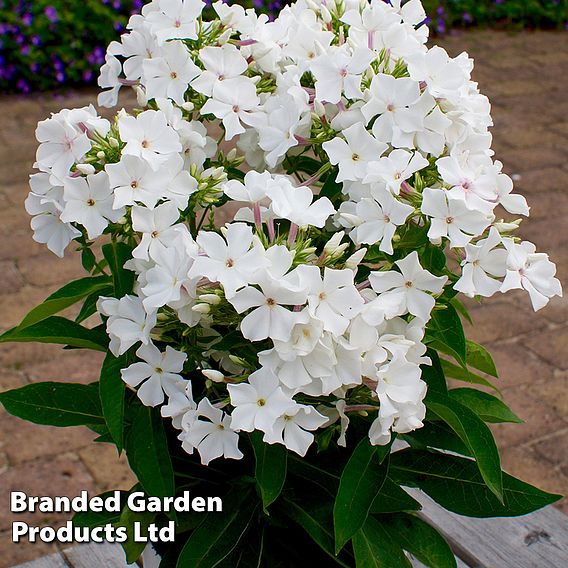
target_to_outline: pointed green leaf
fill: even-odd
[[[132,422],[126,436],[125,446],[129,464],[147,494],[151,496],[164,497],[173,496],[175,491],[174,475],[162,419],[158,410],[143,406],[139,406],[133,410]]]
[[[462,364],[466,365],[466,341],[461,320],[455,308],[449,304],[445,304],[442,309],[437,309],[433,310],[431,319],[427,327],[427,336],[432,339],[441,344]]]
[[[384,455],[384,450],[379,450],[376,446],[372,446],[367,438],[363,438],[353,452],[342,473],[334,507],[335,550],[337,554],[349,539],[362,527],[366,520],[373,501],[379,493],[388,473],[388,458],[383,460],[379,452]]]
[[[261,432],[255,432],[250,436],[256,460],[255,469],[255,475],[257,483],[263,502],[263,508],[265,509],[277,499],[281,492],[286,479],[287,463],[287,451],[284,445],[278,444],[268,444],[263,441]]]
[[[102,249],[104,257],[107,261],[112,274],[116,298],[120,298],[132,292],[134,283],[135,275],[132,271],[124,268],[124,264],[132,258],[132,247],[123,242],[115,242],[104,245]]]
[[[450,547],[442,535],[432,526],[415,515],[400,513],[385,518],[383,526],[395,542],[405,550],[409,552],[422,563],[431,568],[457,568],[457,563],[455,557]]]
[[[317,543],[324,552],[333,559],[334,563],[344,566],[347,566],[334,555],[333,514],[331,503],[326,499],[319,499],[319,501],[302,498],[301,503],[297,503],[288,498],[284,498],[281,504],[281,508],[284,513],[306,531],[313,541]]]
[[[50,343],[67,345],[72,347],[89,349],[101,351],[106,351],[108,343],[108,338],[103,330],[99,328],[92,329],[88,329],[75,322],[59,316],[50,316],[50,317],[21,329],[18,327],[13,328],[0,335],[0,343],[13,342],[31,342]]]
[[[467,357],[466,355],[467,364],[474,368],[490,375],[498,379],[498,373],[492,357],[488,350],[482,346],[468,339],[466,343]]]
[[[492,395],[488,393],[474,389],[466,388],[457,388],[449,391],[449,396],[464,406],[468,407],[484,421],[492,423],[502,423],[506,422],[515,423],[523,423],[523,420],[516,416],[504,402]]]
[[[98,383],[87,385],[73,383],[51,382],[43,382],[24,386],[20,388],[0,393],[0,401],[8,413],[34,423],[62,427],[82,425],[104,424],[98,390]]]
[[[122,450],[123,446],[124,418],[125,384],[121,376],[121,370],[127,366],[127,355],[125,354],[117,358],[108,352],[101,369],[99,385],[100,396],[102,405],[103,413],[109,431],[117,447],[119,454]]]
[[[450,397],[444,397],[434,393],[429,393],[426,399],[427,408],[438,416],[452,428],[467,447],[475,459],[484,480],[491,491],[495,494],[498,499],[502,500],[503,487],[499,453],[492,433],[485,423],[472,411]]]
[[[102,289],[109,285],[110,279],[105,276],[100,276],[96,277],[88,277],[73,281],[67,284],[52,294],[43,302],[38,306],[31,310],[24,318],[17,328],[21,330],[31,325],[41,321],[59,312],[72,305],[94,292]]]
[[[256,500],[251,491],[240,488],[232,490],[223,500],[223,513],[206,513],[203,521],[192,533],[183,548],[177,562],[177,568],[214,568],[232,552],[242,539],[250,524],[256,509]]]
[[[412,449],[406,449],[392,454],[391,461],[390,475],[398,483],[421,489],[444,508],[461,515],[475,517],[521,516],[532,512],[559,500],[562,496],[544,492],[503,472],[503,503],[488,489],[475,462],[470,459],[436,452]]]
[[[378,494],[374,499],[370,509],[371,514],[400,512],[405,511],[413,511],[422,509],[420,503],[413,498],[397,484],[387,477]]]
[[[373,517],[368,517],[364,525],[353,537],[353,546],[357,568],[411,568],[411,563],[405,555],[403,550],[391,537],[390,533],[386,530],[385,525]]]
[[[428,349],[426,355],[431,358],[432,365],[422,365],[420,366],[422,373],[421,378],[427,383],[429,391],[435,391],[443,394],[447,394],[448,390],[445,376],[441,361],[436,351],[432,349]]]
[[[125,527],[127,534],[127,540],[121,543],[121,545],[126,555],[126,562],[131,565],[138,560],[147,544],[146,542],[134,540],[134,524],[138,524],[137,534],[147,537],[147,531],[149,526],[155,519],[157,513],[148,511],[135,512],[126,507],[124,507],[117,522],[114,523],[115,527]]]
[[[498,392],[500,391],[492,382],[477,374],[472,372],[468,369],[454,364],[442,358],[441,365],[447,377],[456,379],[461,381],[488,387]]]

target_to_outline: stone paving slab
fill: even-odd
[[[504,162],[506,171],[515,176],[517,187],[529,200],[535,216],[521,228],[522,237],[532,240],[557,262],[559,275],[565,286],[568,281],[568,233],[566,219],[568,204],[565,181],[568,170],[568,36],[562,33],[544,32],[515,34],[485,31],[454,35],[441,42],[454,56],[465,49],[476,61],[474,78],[493,103],[495,158]],[[475,326],[466,329],[472,338],[487,346],[494,354],[501,376],[499,383],[506,401],[525,421],[525,425],[499,425],[494,428],[507,471],[545,489],[568,494],[568,348],[567,301],[556,299],[542,311],[534,315],[524,294],[517,293],[491,299],[482,305],[471,304]],[[0,268],[3,278],[0,290],[0,324],[4,329],[19,322],[24,313],[64,283],[83,274],[78,257],[73,253],[58,261],[49,251],[33,242],[23,203],[27,193],[27,179],[35,153],[34,131],[37,122],[63,107],[87,105],[95,101],[95,92],[87,90],[70,97],[36,96],[28,98],[0,97]],[[9,489],[25,489],[34,494],[76,494],[82,489],[100,492],[114,487],[128,488],[134,481],[123,458],[119,459],[113,448],[92,443],[92,436],[85,428],[59,429],[24,423],[0,410],[0,568],[8,567],[56,551],[52,545],[13,545],[10,541],[7,501]],[[38,344],[0,345],[0,391],[43,380],[58,380],[86,382],[96,380],[101,359],[97,353],[63,352],[58,347]],[[568,514],[568,500],[557,505]]]

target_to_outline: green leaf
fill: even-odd
[[[446,259],[443,248],[429,244],[428,244],[420,256],[420,258],[423,268],[435,274],[440,274],[443,270],[446,264]]]
[[[457,568],[455,557],[449,545],[440,533],[432,526],[415,515],[400,513],[401,514],[390,515],[385,519],[384,526],[392,539],[405,550],[409,552],[422,563],[432,568]]]
[[[413,511],[422,509],[420,503],[413,498],[397,484],[393,482],[390,478],[387,478],[381,488],[378,495],[374,499],[369,512],[372,514],[385,513],[390,513],[406,511]]]
[[[284,513],[304,530],[305,530],[315,543],[334,560],[334,563],[344,566],[347,566],[334,555],[334,543],[332,510],[331,503],[326,499],[307,499],[302,496],[301,505],[288,498],[284,498],[279,506]]]
[[[151,496],[164,497],[173,496],[175,491],[174,475],[162,419],[157,409],[152,409],[144,406],[140,406],[134,410],[132,422],[127,434],[125,442],[129,464],[147,494]]]
[[[456,365],[442,358],[441,365],[445,374],[449,377],[465,382],[476,384],[488,387],[498,392],[499,390],[492,382],[470,371],[466,368]]]
[[[433,448],[437,449],[448,450],[466,456],[471,457],[471,451],[451,427],[441,420],[432,421],[428,420],[423,427],[410,432],[402,436],[411,446],[421,449]]]
[[[67,345],[78,348],[84,348],[101,351],[106,351],[108,343],[108,338],[103,330],[98,328],[92,329],[88,329],[72,321],[62,317],[56,316],[51,316],[43,320],[28,326],[23,329],[16,327],[11,329],[0,335],[0,343],[13,342],[30,342],[51,343]]]
[[[192,533],[183,548],[177,562],[177,568],[212,568],[218,565],[236,548],[249,526],[256,510],[256,501],[251,491],[234,488],[223,500],[223,513],[207,513],[203,521]]]
[[[438,353],[432,349],[428,349],[426,355],[431,358],[432,364],[430,365],[422,365],[420,366],[422,373],[421,378],[427,383],[429,391],[434,391],[443,394],[447,394],[448,390],[444,371]]]
[[[449,302],[456,310],[463,317],[469,322],[467,323],[473,324],[473,321],[470,315],[468,310],[465,306],[461,301],[454,297],[449,300]]]
[[[367,438],[363,438],[353,452],[342,473],[334,507],[335,551],[339,552],[345,544],[364,524],[374,500],[379,493],[388,473],[388,459],[383,462],[377,446],[372,446]]]
[[[73,525],[83,527],[88,527],[92,528],[109,524],[113,524],[119,521],[122,509],[127,495],[127,491],[120,491],[119,511],[111,511],[104,509],[99,512],[92,511],[78,512],[73,515],[72,519]],[[97,496],[103,499],[114,496],[116,490],[110,490]]]
[[[97,302],[101,296],[109,296],[113,294],[114,289],[112,285],[108,285],[99,289],[85,298],[85,299],[79,313],[75,319],[75,323],[81,323],[89,317],[97,312]]]
[[[444,508],[461,515],[475,517],[521,516],[532,512],[559,500],[562,496],[544,492],[503,472],[503,503],[488,489],[475,462],[471,459],[430,451],[407,449],[392,454],[390,474],[396,482],[421,489]]]
[[[50,425],[60,427],[83,425],[104,424],[98,391],[98,383],[87,385],[73,383],[51,382],[42,382],[25,386],[20,388],[0,393],[0,402],[10,414],[37,424]]]
[[[468,340],[466,342],[466,349],[467,351],[466,356],[467,364],[474,368],[498,379],[498,373],[492,357],[488,350],[482,346],[472,341]]]
[[[523,423],[523,420],[516,416],[504,402],[492,395],[488,393],[474,389],[466,388],[457,388],[449,391],[449,396],[464,406],[466,406],[486,422],[495,423],[502,423],[506,422],[515,423]]]
[[[338,489],[340,478],[327,470],[310,463],[306,460],[290,454],[288,465],[288,473],[302,479],[315,483],[327,493],[330,497],[335,498]]]
[[[368,517],[364,525],[353,537],[353,546],[357,568],[411,568],[411,563],[405,555],[403,550],[391,537],[390,533],[386,530],[386,526],[373,517]]]
[[[444,397],[434,393],[428,393],[426,400],[426,407],[438,416],[452,428],[467,447],[475,459],[484,480],[491,491],[495,494],[498,499],[502,500],[503,487],[499,453],[492,433],[485,423],[471,410],[449,397]]]
[[[263,442],[261,432],[255,432],[250,436],[256,460],[255,471],[255,476],[262,499],[264,510],[270,505],[279,497],[286,479],[287,463],[287,451],[284,445],[278,444],[268,444]]]
[[[135,275],[132,271],[125,269],[124,265],[128,260],[132,258],[132,247],[122,242],[114,242],[103,245],[102,249],[104,257],[107,261],[112,274],[115,292],[115,297],[120,298],[132,292],[134,283]]]
[[[101,369],[99,385],[100,396],[102,405],[103,413],[109,431],[115,443],[120,454],[123,448],[124,418],[125,390],[125,384],[121,377],[121,370],[127,366],[127,355],[124,354],[118,358],[114,357],[112,353],[108,352]]]
[[[115,524],[116,527],[122,526],[126,528],[127,536],[127,540],[121,543],[126,555],[126,560],[129,565],[139,559],[147,543],[134,540],[134,527],[135,523],[139,523],[138,534],[146,537],[149,525],[154,521],[157,513],[148,511],[136,512],[132,511],[128,507],[124,507],[117,522]]]
[[[105,276],[100,276],[96,277],[88,277],[73,281],[67,284],[48,297],[43,303],[33,309],[27,314],[17,328],[21,330],[31,325],[46,319],[50,316],[59,312],[81,300],[90,294],[107,286],[110,280]]]
[[[449,304],[444,304],[444,309],[437,309],[433,310],[431,319],[427,327],[427,335],[431,338],[445,346],[458,361],[465,366],[466,362],[466,341],[461,320],[455,308]]]
[[[326,197],[333,201],[334,198],[341,194],[342,188],[342,184],[336,181],[338,171],[337,168],[333,168],[327,176],[325,181],[319,193],[319,197]]]

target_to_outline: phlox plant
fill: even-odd
[[[421,504],[403,488],[418,487],[451,512],[476,517],[524,515],[559,499],[502,472],[497,447],[487,423],[520,421],[497,395],[495,364],[485,348],[465,338],[462,321],[470,318],[460,296],[486,298],[514,289],[525,290],[536,311],[562,292],[552,261],[514,233],[530,209],[491,151],[490,105],[471,78],[473,63],[465,52],[452,59],[441,47],[426,48],[428,32],[422,3],[297,0],[274,20],[237,5],[214,4],[215,19],[205,20],[200,0],[154,0],[129,20],[126,32],[109,46],[99,80],[99,105],[117,106],[122,88],[135,88],[139,109],[118,111],[111,121],[100,117],[93,106],[62,111],[37,124],[37,159],[26,204],[36,240],[61,257],[68,248],[79,249],[88,276],[65,285],[0,337],[0,341],[41,341],[106,352],[99,381],[90,384],[38,383],[0,394],[5,409],[21,418],[58,426],[85,425],[125,454],[139,482],[133,489],[161,498],[185,491],[223,497],[223,513],[136,513],[125,506],[121,514],[82,513],[73,522],[86,525],[176,522],[176,543],[156,545],[164,566],[304,566],[308,561],[341,566],[409,566],[409,553],[431,568],[457,566],[445,539],[417,515]],[[129,563],[140,556],[144,543],[124,543]],[[81,306],[74,321],[56,314],[75,303]],[[447,378],[465,382],[463,387],[449,389]]]

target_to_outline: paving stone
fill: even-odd
[[[552,329],[541,332],[529,337],[523,339],[523,343],[529,347],[535,353],[540,357],[549,363],[560,369],[568,369],[568,327],[563,328]]]
[[[503,401],[525,422],[521,424],[493,424],[491,428],[495,434],[496,440],[501,448],[507,448],[532,442],[540,438],[547,437],[553,432],[568,428],[568,423],[565,419],[566,415],[557,412],[548,404],[543,404],[543,399],[535,397],[527,385],[521,385],[502,390]]]
[[[499,379],[494,381],[497,387],[501,389],[506,389],[523,385],[536,383],[540,384],[554,379],[554,370],[552,366],[544,362],[517,342],[508,344],[490,345],[489,349],[494,360],[499,374]]]
[[[24,258],[19,261],[18,265],[20,272],[27,283],[34,286],[46,286],[61,285],[79,277],[85,276],[85,272],[82,266],[79,255],[71,252],[62,258],[57,258],[48,251],[44,253],[31,258]]]
[[[104,357],[103,353],[85,350],[77,350],[65,351],[60,348],[57,355],[38,363],[30,362],[25,362],[22,368],[30,382],[48,381],[75,382],[85,384],[98,380]]]
[[[119,457],[115,446],[111,444],[97,443],[84,448],[79,451],[79,455],[93,477],[98,487],[101,492],[113,489],[121,489],[128,490],[138,481],[129,468],[125,453]]]
[[[27,364],[35,364],[49,360],[59,356],[62,351],[61,346],[38,343],[5,343],[0,345],[0,366],[7,371],[22,371]]]
[[[538,441],[531,445],[531,447],[536,454],[555,466],[568,468],[568,430],[562,430],[545,439]]]
[[[568,495],[568,476],[548,462],[543,462],[543,458],[530,448],[526,447],[512,447],[503,449],[501,456],[502,468],[507,472],[543,490],[562,495]],[[567,499],[565,497],[554,505],[566,512],[568,503]]]
[[[0,321],[0,329],[5,330],[19,324],[24,316],[34,307],[43,301],[53,290],[44,289],[25,285],[17,291],[13,293],[5,293],[0,295],[0,313],[3,317]]]
[[[82,461],[74,453],[65,453],[48,460],[40,459],[24,463],[14,467],[10,467],[6,472],[0,475],[0,530],[7,530],[14,520],[24,521],[34,525],[49,524],[57,524],[65,521],[70,515],[63,513],[47,513],[37,512],[11,513],[9,509],[9,496],[11,491],[24,491],[30,496],[68,496],[73,497],[79,495],[82,490],[86,490],[90,493],[96,491],[94,481]]]
[[[531,313],[530,308],[517,307],[513,310],[510,303],[495,298],[470,311],[473,321],[473,325],[465,324],[465,334],[472,340],[483,344],[487,344],[496,340],[508,339],[524,333],[545,327],[548,322],[537,314]]]
[[[564,418],[564,420],[568,420],[568,373],[557,371],[552,379],[544,382],[540,384],[528,387],[531,396],[541,401],[542,405],[553,409],[556,413]]]
[[[23,278],[16,266],[14,261],[0,261],[0,273],[2,276],[2,290],[6,293],[15,293],[19,291],[24,284]]]
[[[84,447],[92,443],[96,435],[85,427],[78,427],[60,428],[34,424],[10,415],[0,416],[0,450],[6,453],[11,464],[16,465],[41,457],[55,456],[62,453]]]

